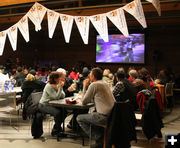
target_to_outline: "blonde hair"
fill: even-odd
[[[138,72],[134,69],[133,69],[129,71],[129,74],[131,78],[135,78],[135,80],[138,76]]]
[[[28,81],[32,81],[36,79],[34,75],[30,74],[29,73],[26,77],[27,82]]]

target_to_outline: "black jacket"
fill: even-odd
[[[135,128],[136,124],[136,120],[135,115],[133,111],[133,107],[129,102],[123,103],[117,102],[119,103],[115,103],[115,104],[108,119],[107,130],[106,144],[106,148],[111,148],[113,144],[116,147],[129,148],[130,146],[130,141],[133,140],[137,140],[136,136],[136,132]]]
[[[43,90],[46,84],[43,82],[39,80],[35,80],[33,81],[24,81],[21,87],[22,91],[22,96],[21,96],[23,103],[25,103],[30,94],[35,90],[38,92],[40,91],[44,91]]]
[[[22,73],[19,73],[15,75],[14,78],[16,80],[16,84],[17,86],[21,86],[22,85],[24,81],[26,76]]]
[[[148,98],[148,96],[146,99],[144,105],[143,113],[142,118],[142,125],[143,131],[147,138],[147,139],[151,139],[152,138],[156,135],[160,138],[162,138],[161,128],[163,127],[162,118],[161,120],[160,111],[158,105],[158,104],[155,97],[154,96],[153,94],[152,96]]]

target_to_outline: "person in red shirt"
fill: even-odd
[[[79,72],[77,72],[77,69],[73,67],[72,71],[69,76],[70,78],[74,80],[78,80],[79,78]]]

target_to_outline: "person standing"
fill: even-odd
[[[91,83],[88,88],[88,89],[85,93],[83,99],[82,104],[85,105],[91,102],[94,102],[96,110],[97,111],[92,113],[86,114],[82,114],[77,116],[77,121],[80,126],[85,133],[90,136],[90,125],[92,125],[92,140],[93,138],[96,142],[97,143],[93,146],[96,147],[102,147],[103,145],[103,128],[101,127],[96,126],[96,124],[106,124],[108,116],[110,113],[114,105],[115,100],[113,95],[107,83],[106,83],[102,80],[103,72],[100,68],[93,68],[91,72],[90,73],[90,77]],[[84,81],[84,85],[86,85],[86,81]]]

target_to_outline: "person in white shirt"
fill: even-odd
[[[4,91],[4,86],[5,82],[10,80],[8,74],[4,75],[6,74],[3,74],[4,70],[4,68],[1,64],[0,67],[0,91]]]

